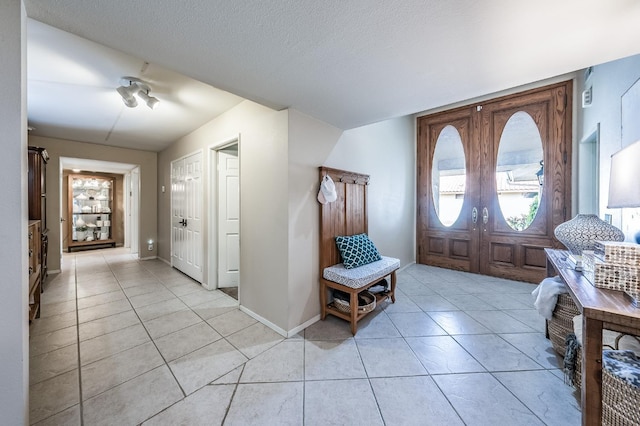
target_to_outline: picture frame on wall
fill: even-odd
[[[640,140],[640,78],[631,85],[631,86],[621,97],[621,140],[622,144],[621,148],[623,148],[639,140]]]

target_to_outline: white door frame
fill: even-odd
[[[125,183],[124,195],[125,201],[125,247],[130,248],[131,254],[137,254],[140,259],[139,234],[139,214],[140,178],[140,168],[137,166],[126,174],[124,179]]]
[[[92,170],[96,172],[123,175],[123,196],[124,232],[124,246],[129,247],[134,254],[139,252],[139,226],[140,220],[139,216],[140,194],[140,165],[114,161],[105,161],[88,158],[72,157],[63,157],[59,158],[58,166],[59,178],[58,184],[59,188],[60,216],[60,236],[59,240],[60,250],[60,264],[62,264],[64,249],[64,234],[68,226],[66,223],[67,217],[63,215],[63,205],[64,185],[65,181],[64,170],[70,170],[69,163],[74,163],[84,170]],[[132,182],[134,186],[131,197],[131,206],[129,202],[127,181],[132,173],[137,173],[138,178]],[[124,165],[131,167],[128,172],[122,170]],[[105,164],[96,168],[95,161]],[[118,170],[114,170],[113,165],[117,165]],[[86,168],[83,163],[87,162]]]
[[[238,135],[212,145],[208,146],[208,174],[209,194],[208,217],[207,221],[208,227],[208,257],[207,261],[208,265],[207,281],[206,288],[212,290],[218,288],[218,191],[217,187],[218,175],[218,151],[226,148],[235,144],[238,144],[238,157],[240,165],[240,176],[241,174],[241,142],[240,133]],[[241,210],[240,212],[240,224],[241,222]]]

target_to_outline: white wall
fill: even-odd
[[[26,104],[26,16],[21,0],[13,0],[0,2],[0,56],[2,60],[0,67],[3,82],[0,87],[0,144],[2,151],[0,158],[0,200],[0,241],[0,331],[0,416],[2,424],[17,425],[28,423],[29,362],[28,333],[28,282],[27,271],[28,267],[27,220],[28,216],[27,199],[27,169]]]
[[[610,159],[611,155],[623,148],[621,136],[621,97],[640,77],[640,55],[634,56],[594,66],[592,75],[585,84],[581,74],[576,89],[579,95],[586,87],[591,85],[593,90],[593,104],[587,108],[579,107],[577,112],[578,130],[577,140],[580,141],[593,132],[599,122],[600,126],[599,183],[599,210],[601,219],[606,212],[613,215],[613,224],[628,232],[625,228],[628,224],[622,223],[622,209],[607,209],[607,205],[609,189]],[[636,116],[640,117],[640,111],[635,111]]]
[[[211,255],[206,247],[217,243],[208,241],[208,224],[214,212],[209,210],[210,194],[216,195],[209,186],[209,174],[216,169],[208,164],[208,148],[239,136],[240,174],[240,258],[240,301],[244,307],[282,330],[287,330],[288,320],[287,280],[288,260],[288,219],[287,208],[288,192],[287,111],[276,111],[249,101],[244,102],[176,142],[158,155],[158,185],[164,185],[168,190],[160,195],[158,212],[159,224],[159,257],[171,261],[170,207],[171,203],[171,161],[201,149],[205,158],[204,171],[206,176],[203,186],[205,211],[203,217],[204,250],[203,259],[209,259]],[[208,276],[208,269],[205,264],[204,277]]]
[[[319,315],[319,204],[316,198],[319,186],[319,165],[368,174],[371,178],[368,203],[369,235],[383,254],[399,258],[403,266],[415,261],[415,121],[411,116],[395,119],[347,131],[343,131],[294,110],[289,111],[289,331]]]
[[[289,331],[319,315],[319,203],[317,199],[319,184],[319,168],[325,161],[338,142],[342,134],[341,130],[294,110],[289,110],[289,201],[288,205],[289,253],[288,293],[289,309]]]
[[[370,175],[368,209],[369,233],[372,240],[383,255],[400,258],[402,266],[415,262],[415,220],[416,178],[415,118],[407,116],[345,131],[326,161],[324,165],[335,168],[353,171]]]
[[[384,254],[400,258],[403,266],[415,261],[415,153],[414,120],[410,117],[392,120],[345,132],[294,110],[278,112],[246,100],[233,109],[177,141],[158,155],[158,184],[170,188],[171,161],[203,148],[206,160],[210,147],[239,136],[240,158],[241,228],[240,302],[242,306],[285,333],[313,320],[319,313],[318,277],[319,247],[318,167],[324,165],[371,174],[372,182],[369,191],[369,227],[371,236]],[[170,192],[166,191],[159,199],[159,256],[170,262]],[[209,177],[204,182],[204,205],[208,207],[210,199]],[[212,257],[207,246],[216,242],[205,241],[204,259]],[[215,212],[206,210],[203,223],[208,224]],[[205,166],[207,177],[212,170],[207,160]],[[202,231],[207,238],[208,227]]]

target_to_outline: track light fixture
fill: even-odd
[[[146,92],[143,90],[139,90],[138,95],[146,104],[150,109],[154,109],[154,108],[159,102],[160,101],[156,98],[148,95],[148,89]]]
[[[125,105],[130,108],[136,107],[139,104],[135,95],[145,102],[148,107],[152,110],[159,103],[159,99],[149,95],[150,87],[146,82],[133,77],[122,77],[121,82],[123,84],[116,89],[122,98]]]

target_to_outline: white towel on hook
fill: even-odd
[[[550,319],[557,303],[557,298],[559,294],[568,293],[568,292],[564,283],[559,276],[551,278],[546,278],[533,290],[532,295],[535,297],[534,306],[539,313],[546,319]]]
[[[320,203],[324,204],[336,201],[337,197],[337,194],[334,182],[329,175],[325,175],[322,179],[320,186],[320,190],[319,190],[317,198]]]

